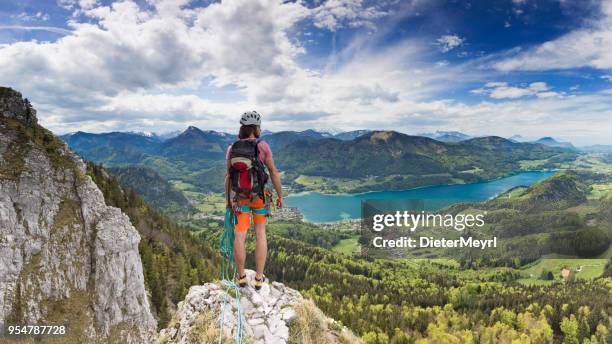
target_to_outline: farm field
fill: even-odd
[[[543,258],[520,269],[521,273],[524,277],[518,280],[520,283],[530,285],[545,285],[557,282],[562,281],[561,270],[565,268],[569,269],[571,272],[570,276],[579,279],[593,279],[603,274],[607,259],[592,259],[570,258]],[[547,280],[541,279],[542,272],[553,272],[554,280]]]

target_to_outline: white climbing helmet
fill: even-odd
[[[240,122],[241,125],[257,125],[257,126],[261,125],[261,115],[255,111],[247,111],[249,112],[244,112],[241,117]]]

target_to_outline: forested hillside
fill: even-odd
[[[411,136],[391,131],[376,131],[349,141],[343,141],[331,139],[303,141],[285,146],[277,155],[280,167],[288,171],[308,175],[349,178],[361,178],[369,176],[443,174],[447,173],[459,178],[475,179],[496,177],[519,169],[519,160],[529,160],[546,159],[556,156],[563,159],[575,158],[575,154],[563,149],[534,144],[517,143],[498,137],[489,137],[477,138],[459,142],[442,142],[419,136]],[[467,172],[475,170],[479,172]]]
[[[521,275],[519,270],[511,268],[464,269],[445,261],[413,260],[374,260],[348,257],[307,243],[286,238],[276,234],[269,234],[269,257],[265,273],[272,279],[283,282],[311,297],[323,311],[362,336],[367,343],[450,343],[507,342],[529,338],[538,343],[562,342],[567,343],[583,343],[586,338],[592,343],[604,343],[610,339],[611,324],[608,308],[612,300],[612,280],[606,277],[593,280],[581,280],[537,286],[526,286],[517,282]],[[213,241],[217,238],[209,232],[202,232],[201,239]],[[248,261],[253,262],[254,246],[250,244]]]
[[[496,250],[485,253],[480,250],[463,251],[462,259],[469,257],[470,264],[520,266],[552,253],[585,258],[592,258],[603,254],[609,247],[612,240],[612,198],[606,195],[601,196],[596,193],[597,188],[611,184],[612,178],[609,174],[586,172],[563,172],[537,183],[528,188],[522,187],[512,189],[492,200],[480,203],[463,203],[452,206],[447,209],[450,213],[486,213],[486,223],[483,228],[470,232],[470,235],[486,237],[496,236],[500,242],[500,247]]]
[[[88,133],[79,131],[74,133],[60,136],[71,148],[85,159],[90,161],[94,161],[100,164],[107,164],[111,165],[124,164],[134,164],[139,162],[149,154],[155,153],[160,142],[158,139],[133,133],[115,132],[96,134]]]
[[[116,177],[122,186],[126,189],[132,189],[146,200],[148,204],[164,211],[167,215],[171,215],[175,218],[181,218],[197,212],[189,203],[188,199],[180,192],[153,170],[149,168],[138,166],[128,166],[126,167],[112,167],[107,170]]]

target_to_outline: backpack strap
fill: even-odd
[[[232,187],[231,182],[232,184],[231,177],[231,164],[228,170],[227,164],[228,165],[229,164],[231,157],[231,153],[233,145],[234,144],[230,144],[228,148],[226,161],[227,181],[228,185],[225,185],[226,200],[226,204],[230,204],[231,206],[231,199]]]
[[[261,141],[261,139],[260,138],[256,138],[255,143],[256,143],[255,146],[255,158],[258,159],[259,159],[259,144]]]
[[[260,138],[256,138],[255,143],[256,141],[255,148],[255,155],[256,163],[261,164],[262,168],[266,169],[265,168],[265,166],[263,162],[259,160],[259,143],[263,140]],[[261,185],[260,189],[259,196],[263,201],[265,205],[267,205],[267,201],[265,195],[265,186]]]

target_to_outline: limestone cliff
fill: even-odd
[[[84,163],[51,133],[37,124],[36,111],[18,92],[0,86],[0,332],[9,324],[68,324],[68,334],[63,340],[67,343],[150,343],[155,335],[155,322],[149,307],[138,248],[140,237],[127,216],[118,209],[106,205],[102,193],[86,173]]]

